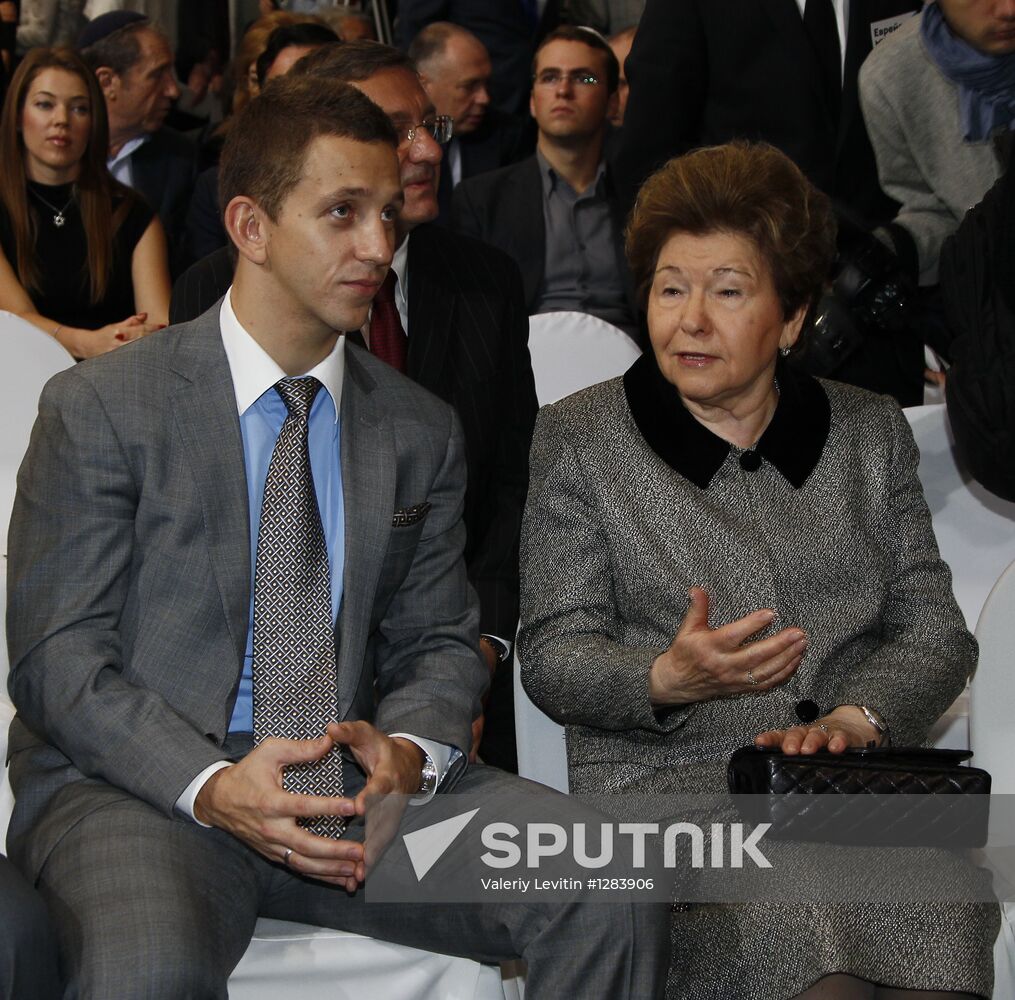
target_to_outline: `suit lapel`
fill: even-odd
[[[431,226],[421,226],[410,234],[407,262],[409,330],[408,337],[407,374],[417,383],[440,395],[446,371],[445,359],[450,345],[456,310],[457,289],[452,287],[453,269],[440,250],[439,242],[431,237]]]
[[[516,193],[505,198],[504,204],[512,207],[516,244],[519,251],[515,256],[521,270],[527,309],[532,311],[541,287],[546,267],[546,241],[542,181],[537,158],[533,156],[521,163],[511,178],[517,189]],[[525,207],[517,210],[517,206]]]
[[[242,441],[232,379],[219,332],[217,312],[210,312],[195,322],[191,331],[181,336],[172,367],[185,380],[172,398],[172,417],[186,447],[205,524],[212,566],[228,628],[240,662],[246,643],[250,593],[250,525]]]
[[[345,379],[342,392],[341,417],[341,459],[345,522],[345,557],[342,604],[338,622],[338,710],[340,719],[348,712],[354,698],[365,662],[365,651],[383,554],[387,545],[395,503],[396,468],[390,427],[378,405],[375,395],[376,384],[360,362],[357,350],[347,345]]]
[[[827,101],[820,62],[803,23],[799,8],[794,0],[759,0],[760,4],[774,24],[778,37],[784,40],[783,47],[789,58],[797,59],[800,63],[801,79],[827,109]],[[850,6],[857,5],[855,0]]]
[[[160,157],[152,155],[152,144],[155,140],[149,140],[138,148],[131,157],[131,170],[134,189],[141,193],[157,213],[161,211],[163,198],[167,185],[164,162]]]

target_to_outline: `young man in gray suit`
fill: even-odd
[[[369,793],[459,791],[483,795],[493,818],[538,791],[482,765],[466,769],[471,723],[487,673],[476,645],[477,612],[462,558],[463,439],[452,409],[379,360],[347,344],[339,331],[359,328],[391,261],[401,196],[394,130],[384,113],[354,89],[328,81],[283,78],[242,111],[223,153],[221,187],[227,230],[239,253],[234,284],[217,311],[56,377],[47,387],[18,488],[9,546],[10,689],[19,714],[11,729],[11,778],[17,800],[8,840],[12,859],[48,898],[74,995],[93,997],[225,997],[228,975],[246,948],[258,915],[326,924],[421,947],[492,959],[522,954],[534,996],[659,996],[665,966],[666,914],[656,907],[603,908],[585,904],[371,905],[359,890],[366,876],[361,819]],[[402,825],[427,825],[426,809],[409,809]]]

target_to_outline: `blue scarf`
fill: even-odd
[[[982,53],[954,34],[947,24],[937,3],[930,3],[923,9],[921,29],[922,39],[929,56],[947,78],[957,86],[962,130],[965,141],[985,141],[996,128],[1015,129],[1015,54],[996,56]]]

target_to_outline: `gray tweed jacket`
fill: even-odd
[[[523,683],[534,701],[566,726],[572,791],[634,790],[720,791],[729,754],[765,729],[795,724],[798,703],[811,698],[823,712],[839,704],[866,704],[881,710],[897,744],[916,744],[960,691],[975,664],[976,648],[952,596],[950,571],[940,559],[917,474],[918,454],[907,421],[894,401],[853,387],[779,372],[781,403],[756,449],[762,462],[755,472],[742,468],[739,451],[696,424],[647,354],[623,377],[590,388],[540,411],[532,451],[530,488],[523,530],[520,653]],[[773,628],[799,624],[811,638],[804,661],[790,682],[760,695],[702,702],[655,712],[648,699],[649,665],[671,642],[687,608],[687,589],[696,583],[709,591],[711,624],[717,627],[759,608],[773,607],[780,613]]]

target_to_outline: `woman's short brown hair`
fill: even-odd
[[[670,160],[646,181],[639,194],[626,231],[626,252],[641,302],[646,301],[660,251],[673,233],[700,235],[721,232],[744,236],[752,242],[768,265],[786,319],[795,314],[801,306],[808,306],[807,326],[834,258],[836,226],[829,198],[813,186],[787,155],[768,144],[741,142],[703,148]]]

